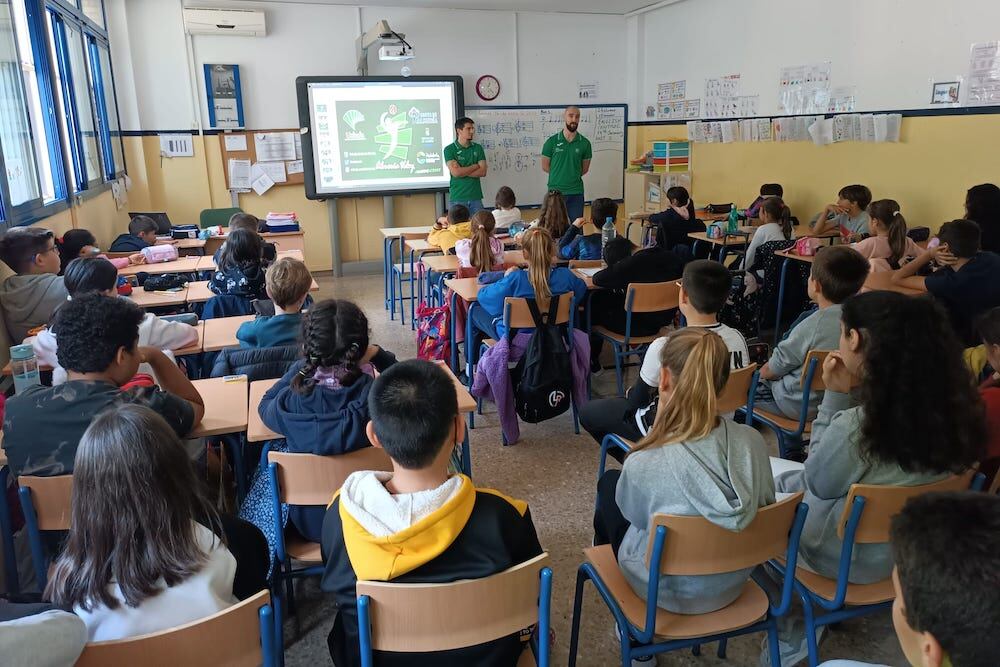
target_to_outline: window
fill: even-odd
[[[81,0],[81,7],[84,15],[102,29],[106,29],[103,12],[103,4],[102,0]]]
[[[124,158],[117,112],[117,108],[110,63],[110,56],[107,46],[88,35],[88,53],[90,57],[91,77],[93,84],[93,95],[97,112],[98,122],[101,128],[100,137],[105,170],[104,174],[105,180],[113,180],[124,168]]]
[[[65,149],[71,151],[67,158],[71,165],[75,177],[74,189],[79,192],[100,182],[102,176],[95,119],[82,32],[77,24],[55,11],[49,11],[49,37],[57,65],[56,78],[59,84],[60,100],[67,122],[64,127]]]

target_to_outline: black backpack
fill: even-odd
[[[547,316],[543,318],[534,299],[526,299],[535,327],[524,354],[512,372],[516,413],[525,423],[536,423],[558,416],[570,408],[573,377],[569,350],[558,325],[548,324],[556,320],[560,296],[552,295]]]

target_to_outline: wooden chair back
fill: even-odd
[[[506,322],[508,329],[531,328],[535,326],[526,298],[506,297],[505,305]],[[556,322],[548,324],[568,324],[570,317],[570,305],[573,295],[570,293],[560,294]],[[544,316],[548,310],[548,303],[537,302],[539,310]]]
[[[800,381],[800,388],[805,389],[809,365],[812,359],[817,359],[816,369],[810,387],[811,391],[825,390],[822,370],[824,361],[831,351],[823,350],[810,350],[803,364]]]
[[[229,667],[254,667],[268,663],[263,653],[261,643],[260,609],[271,603],[269,592],[264,590],[251,597],[209,617],[170,629],[122,640],[88,643],[76,663],[76,667],[124,667],[128,665],[166,666],[171,665],[225,665]]]
[[[658,312],[672,309],[678,307],[680,286],[679,281],[674,280],[658,283],[630,283],[627,288],[626,295],[626,305],[628,301],[628,295],[632,296],[631,309],[633,313],[646,312]]]
[[[294,505],[316,505],[325,506],[329,504],[333,495],[351,473],[362,470],[392,471],[392,462],[382,449],[367,447],[362,449],[344,454],[328,456],[298,453],[268,452],[268,462],[275,463],[281,502]]]
[[[32,501],[40,531],[64,531],[70,529],[72,487],[73,475],[62,475],[49,477],[23,476],[18,478],[19,487],[30,489]]]
[[[975,469],[958,475],[953,475],[937,482],[915,486],[894,486],[855,484],[851,485],[838,526],[838,537],[843,539],[846,526],[856,496],[864,497],[865,505],[855,533],[855,543],[888,543],[890,526],[892,517],[899,513],[909,499],[930,492],[969,490]]]
[[[727,414],[733,412],[737,409],[746,405],[754,374],[758,365],[754,363],[740,369],[731,371],[727,382],[718,398],[717,409],[718,414]]]
[[[373,650],[405,652],[424,652],[449,650],[485,643],[517,632],[538,622],[539,586],[539,572],[549,565],[549,555],[544,553],[535,558],[489,577],[438,584],[404,584],[370,581],[357,581],[357,597],[366,595],[370,598],[372,643]]]
[[[713,523],[701,516],[654,515],[651,528],[651,535],[660,524],[668,529],[661,564],[661,573],[667,575],[705,575],[730,572],[754,566],[786,554],[789,536],[797,508],[804,494],[798,492],[765,507],[759,508],[752,522],[742,532],[732,532]],[[647,564],[652,555],[653,540],[650,538],[646,558]]]
[[[569,269],[589,268],[601,268],[603,265],[603,261],[599,259],[595,260],[585,260],[577,259],[575,260],[570,260],[568,266]]]

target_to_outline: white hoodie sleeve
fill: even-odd
[[[52,333],[50,329],[46,328],[37,335],[24,340],[24,344],[31,344],[39,364],[54,367],[58,365],[56,336]]]
[[[176,350],[190,345],[196,342],[198,336],[197,329],[190,325],[180,322],[165,321],[153,314],[147,313],[140,325],[139,338],[139,345],[148,346],[163,350]]]

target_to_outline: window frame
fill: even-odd
[[[102,170],[105,182],[115,181],[125,173],[125,151],[122,136],[120,116],[118,112],[117,96],[114,84],[114,75],[109,42],[85,31],[84,38],[87,48],[87,53],[90,64],[92,86],[97,123],[99,127],[99,141],[103,158]],[[112,96],[112,108],[108,108],[102,61],[102,48],[106,55]],[[112,110],[118,129],[118,138],[111,135],[110,119]],[[116,164],[114,152],[114,143],[117,139],[123,164]]]

